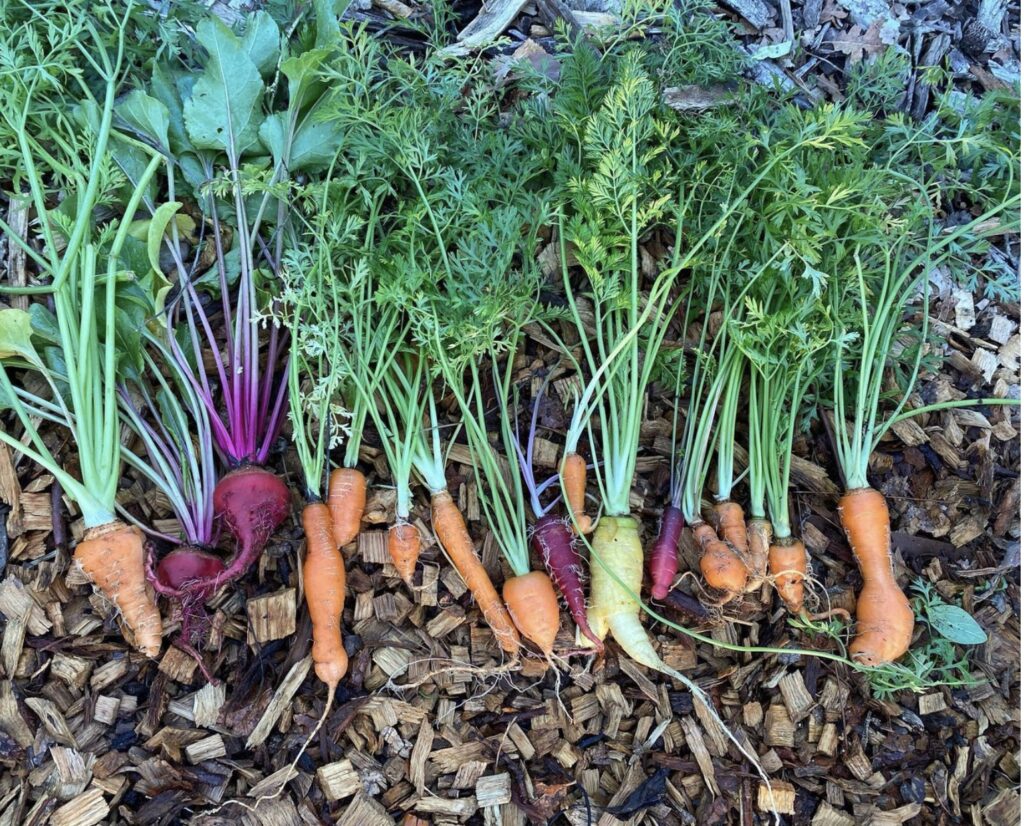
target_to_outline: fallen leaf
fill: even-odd
[[[849,31],[838,38],[831,41],[832,46],[838,51],[849,56],[851,64],[860,63],[865,57],[878,54],[886,49],[886,44],[881,40],[882,19],[877,19],[866,29],[858,25],[852,26]]]

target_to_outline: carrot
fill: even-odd
[[[432,492],[431,501],[433,526],[439,541],[449,558],[478,603],[501,648],[512,655],[518,653],[520,638],[516,628],[477,554],[461,513],[446,490]]]
[[[573,516],[578,531],[583,534],[589,534],[592,529],[592,521],[585,511],[585,499],[587,472],[586,462],[583,457],[574,452],[564,454],[560,471],[566,499],[566,507]]]
[[[746,559],[748,554],[748,546],[747,531],[742,507],[731,500],[721,500],[714,505],[713,511],[715,515],[716,528],[719,538],[729,544],[741,559]]]
[[[316,675],[327,686],[328,692],[323,712],[286,771],[276,791],[256,797],[255,806],[279,796],[293,776],[293,771],[307,748],[322,727],[331,709],[337,688],[348,669],[348,656],[342,643],[341,621],[344,604],[346,579],[344,561],[335,542],[335,533],[331,509],[320,501],[306,503],[302,513],[302,522],[306,540],[306,556],[303,566],[303,583],[306,601],[313,627],[313,643],[312,656]]]
[[[806,577],[807,557],[804,543],[798,539],[789,537],[776,539],[769,549],[768,562],[774,585],[780,597],[790,612],[796,614],[802,613],[804,609],[804,581]]]
[[[576,541],[566,520],[547,513],[538,519],[531,535],[531,545],[544,564],[552,579],[565,599],[570,612],[581,633],[603,653],[603,643],[594,633],[588,623],[586,605],[581,576],[583,565],[578,551],[575,545]]]
[[[769,520],[755,517],[747,522],[747,554],[753,587],[759,587],[767,572],[769,549],[772,543],[772,526]]]
[[[559,629],[560,619],[558,600],[551,578],[545,573],[538,571],[530,571],[529,573],[511,578],[504,583],[502,594],[516,628],[525,636],[536,644],[546,656],[550,657],[553,652],[554,641]]]
[[[652,546],[649,556],[648,567],[651,578],[651,595],[654,599],[663,600],[667,595],[675,579],[678,569],[678,544],[685,522],[682,511],[673,505],[668,505],[663,512],[661,526],[658,536]]]
[[[393,563],[401,577],[407,584],[411,584],[421,549],[421,539],[418,529],[412,524],[405,522],[397,522],[388,530],[388,550]]]
[[[343,547],[356,540],[360,531],[362,517],[366,506],[366,480],[362,472],[354,468],[337,468],[330,473],[327,503],[331,517],[336,546]]]
[[[895,661],[909,649],[914,627],[914,616],[908,600],[895,579],[890,547],[889,513],[883,494],[871,488],[859,488],[848,491],[840,500],[838,507],[840,520],[863,577],[864,585],[856,604],[857,633],[849,649],[851,656],[868,665],[878,665]]]
[[[348,657],[343,645],[341,629],[341,620],[345,596],[346,576],[344,560],[338,550],[334,535],[331,510],[322,503],[310,503],[303,508],[302,521],[307,543],[306,556],[303,567],[303,583],[306,601],[313,627],[313,656],[315,673],[328,687],[331,700],[338,684],[347,671]]]
[[[715,531],[707,523],[699,522],[692,525],[691,529],[702,550],[700,564],[702,575],[709,586],[725,592],[730,599],[744,592],[748,576],[747,568],[731,547],[719,538]]]
[[[134,634],[136,647],[149,657],[156,657],[161,649],[162,620],[154,598],[148,590],[145,573],[144,542],[142,531],[137,527],[115,520],[103,525],[87,528],[84,537],[74,552],[74,558],[91,581],[119,610],[127,626]]]

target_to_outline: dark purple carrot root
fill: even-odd
[[[583,635],[593,643],[600,652],[604,650],[603,643],[588,625],[585,598],[582,583],[582,562],[576,547],[575,538],[566,520],[548,513],[538,519],[531,537],[531,545],[542,561],[550,576],[565,599],[571,615]]]
[[[670,504],[664,509],[659,533],[651,547],[648,560],[648,568],[651,579],[651,594],[654,599],[664,600],[672,586],[678,572],[678,545],[685,521],[681,510]]]

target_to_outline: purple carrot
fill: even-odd
[[[588,638],[600,652],[605,646],[589,626],[581,577],[583,569],[582,561],[576,546],[576,539],[566,519],[548,513],[537,520],[531,538],[531,546],[540,558],[552,579],[565,599],[570,612],[582,634]]]
[[[668,594],[678,572],[678,545],[685,522],[682,512],[678,507],[670,504],[664,509],[659,533],[650,550],[648,561],[648,567],[651,579],[651,594],[654,599],[663,600]]]
[[[557,474],[538,485],[533,470],[533,453],[535,442],[540,401],[543,396],[543,387],[538,395],[533,407],[525,454],[517,438],[515,445],[519,465],[536,521],[531,537],[531,545],[542,561],[551,578],[565,599],[571,615],[582,633],[602,652],[605,646],[589,626],[582,583],[583,565],[578,549],[577,541],[569,520],[549,514],[557,499],[546,506],[541,505],[540,494],[558,480]]]

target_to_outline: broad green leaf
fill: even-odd
[[[340,34],[339,18],[349,4],[348,0],[314,0],[314,4],[316,24],[316,46],[323,46],[334,42]]]
[[[312,49],[297,56],[291,57],[281,63],[281,71],[288,78],[289,108],[300,111],[312,103],[321,93],[325,87],[317,72],[322,66],[328,53],[326,49]]]
[[[55,314],[41,302],[32,302],[29,307],[29,314],[31,322],[32,333],[37,339],[47,343],[59,346],[61,342],[60,330]]]
[[[154,98],[164,106],[168,114],[168,134],[171,147],[176,153],[188,152],[192,150],[185,127],[181,94],[178,84],[178,79],[170,67],[159,64],[154,68],[151,88]]]
[[[150,267],[156,272],[161,272],[160,257],[160,249],[168,226],[171,220],[182,206],[181,202],[171,201],[160,205],[154,212],[147,229],[147,250]]]
[[[280,32],[277,24],[269,14],[263,11],[257,11],[248,20],[242,43],[244,49],[248,54],[262,76],[266,79],[272,75],[276,68],[280,52]]]
[[[275,163],[284,164],[289,171],[316,171],[327,167],[335,156],[342,137],[341,124],[330,122],[317,123],[311,113],[302,119],[289,144],[287,137],[289,113],[275,113],[264,121],[260,129],[260,139],[274,157]]]
[[[988,638],[984,630],[969,613],[957,606],[945,603],[931,606],[928,611],[928,620],[934,630],[952,642],[965,645],[973,645],[985,643]]]
[[[33,364],[39,364],[39,357],[31,341],[32,330],[31,317],[27,311],[15,308],[0,310],[0,360],[13,357],[19,357]]]
[[[133,131],[146,138],[164,152],[170,152],[169,139],[170,115],[167,105],[159,100],[146,94],[140,90],[133,90],[116,106],[115,110],[117,114]]]
[[[218,150],[240,157],[257,141],[257,117],[264,86],[257,68],[234,33],[219,20],[207,18],[197,26],[197,39],[208,51],[208,60],[204,71],[192,87],[191,95],[184,104],[184,121],[191,141],[196,148]]]

